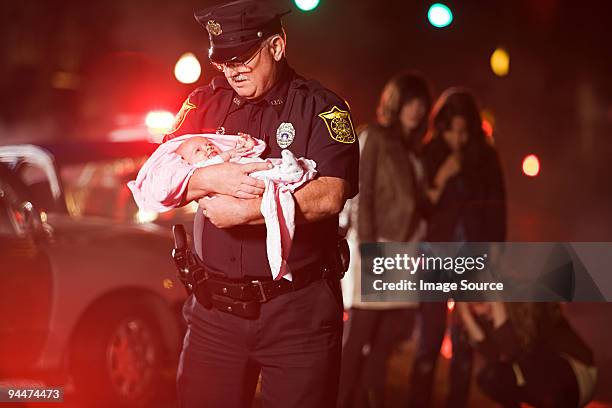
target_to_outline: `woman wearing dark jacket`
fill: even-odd
[[[506,230],[506,215],[504,183],[498,156],[482,129],[482,122],[478,108],[472,95],[463,89],[451,88],[443,93],[433,109],[430,132],[424,143],[422,157],[428,182],[427,196],[429,200],[426,241],[431,242],[492,242],[505,240]],[[426,407],[430,405],[436,363],[447,326],[447,308],[445,302],[421,302],[420,307],[420,336],[412,369],[410,407]],[[472,349],[469,345],[466,334],[455,319],[451,326],[451,336],[453,353],[450,371],[450,387],[447,403],[448,407],[463,407],[467,405],[472,366]]]
[[[485,360],[485,365],[478,375],[478,384],[483,392],[504,407],[518,408],[523,401],[537,408],[582,407],[590,401],[596,384],[597,374],[592,351],[574,330],[564,316],[558,303],[511,303],[491,302],[489,303],[458,303],[457,311],[476,350],[481,353]]]
[[[359,133],[362,150],[360,161],[360,195],[350,203],[352,228],[347,235],[355,250],[359,242],[420,241],[424,235],[424,223],[421,206],[424,196],[424,176],[419,157],[418,147],[427,127],[427,115],[430,109],[431,99],[427,85],[423,79],[413,74],[400,74],[389,81],[383,90],[377,111],[378,123],[367,127]],[[415,304],[411,302],[364,303],[359,301],[360,276],[359,256],[352,256],[350,271],[343,281],[343,287],[353,288],[345,299],[354,299],[350,306],[350,318],[343,353],[339,397],[339,407],[378,407],[383,405],[386,368],[387,360],[395,344],[411,335]]]
[[[506,240],[506,211],[504,182],[497,153],[482,129],[482,121],[474,98],[466,91],[452,87],[442,95],[434,108],[432,129],[423,148],[423,161],[428,179],[429,188],[428,193],[431,204],[427,236],[429,242],[498,242]]]

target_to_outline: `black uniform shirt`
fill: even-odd
[[[351,191],[350,198],[357,194],[358,188],[358,167],[359,151],[349,111],[344,101],[315,81],[308,81],[296,74],[288,65],[284,64],[280,80],[258,101],[250,101],[238,96],[223,77],[214,78],[209,85],[195,90],[184,103],[176,118],[175,129],[166,139],[194,133],[212,133],[220,129],[226,134],[247,133],[266,142],[267,146],[261,158],[278,158],[282,149],[277,141],[277,133],[292,133],[279,131],[281,123],[290,123],[294,130],[293,140],[287,148],[297,157],[304,157],[316,161],[318,176],[343,178],[349,182]],[[207,268],[213,272],[225,274],[228,278],[271,278],[266,249],[266,225],[248,225],[222,229],[217,228],[197,211],[193,233],[202,232],[200,253]],[[337,216],[316,222],[297,225],[288,262],[290,269],[295,270],[310,264],[323,262],[335,245],[338,223]],[[289,128],[285,124],[281,129]]]

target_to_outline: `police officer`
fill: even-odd
[[[307,80],[295,73],[285,60],[286,36],[280,18],[287,13],[262,0],[240,0],[196,12],[196,20],[207,29],[210,42],[209,55],[212,65],[223,74],[189,95],[176,118],[175,128],[165,139],[193,133],[246,133],[266,141],[267,147],[262,157],[280,157],[282,148],[317,162],[318,177],[295,192],[296,228],[288,264],[292,278],[273,281],[266,254],[266,230],[260,208],[263,183],[249,176],[250,172],[267,168],[267,163],[247,164],[225,163],[198,169],[191,178],[184,202],[200,200],[194,226],[194,243],[208,278],[186,302],[183,311],[188,327],[182,350],[177,378],[178,396],[181,407],[249,407],[261,372],[261,397],[265,407],[333,407],[336,400],[342,333],[342,305],[339,287],[340,268],[336,260],[338,216],[346,200],[358,192],[358,147],[349,110],[344,101],[315,81]]]

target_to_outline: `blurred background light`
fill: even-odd
[[[492,54],[490,58],[490,64],[491,68],[495,75],[500,76],[500,77],[505,76],[509,73],[510,59],[508,52],[502,48],[497,48]]]
[[[161,135],[171,132],[174,122],[174,115],[167,111],[151,111],[146,115],[145,120],[145,124],[148,130],[151,135]]]
[[[495,126],[495,117],[492,111],[488,109],[485,109],[481,111],[482,122],[481,125],[482,129],[487,137],[488,137],[490,141],[493,141],[493,138]]]
[[[492,138],[493,136],[493,126],[490,121],[486,120],[488,119],[483,119],[481,127],[487,137]]]
[[[173,281],[171,279],[167,278],[162,281],[162,286],[166,289],[172,289],[173,287]]]
[[[315,9],[319,4],[321,0],[294,0],[295,5],[301,10],[304,11],[311,11]]]
[[[534,177],[538,175],[540,171],[540,163],[538,158],[535,154],[530,154],[524,158],[522,165],[522,169],[524,174],[531,177]]]
[[[180,57],[175,66],[174,73],[175,76],[178,81],[185,84],[191,84],[196,82],[200,78],[201,72],[201,66],[196,56],[192,53],[185,53]]]
[[[142,210],[138,210],[137,214],[135,216],[135,221],[138,223],[142,224],[151,222],[155,221],[158,217],[158,213],[149,211]]]
[[[449,7],[441,3],[436,3],[430,6],[427,16],[429,21],[434,27],[441,28],[445,27],[451,24],[453,20],[453,15]]]
[[[56,89],[73,90],[77,89],[79,86],[79,80],[78,76],[70,72],[58,71],[53,74],[51,78],[51,86]]]
[[[440,354],[446,359],[448,360],[452,359],[453,352],[452,347],[452,342],[450,337],[450,333],[447,332],[444,337],[443,340],[440,350]]]

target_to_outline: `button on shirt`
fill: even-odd
[[[277,131],[282,123],[290,123],[295,131],[292,143],[287,147],[297,157],[305,157],[316,161],[319,176],[338,177],[347,180],[351,187],[351,197],[357,193],[358,149],[348,109],[344,101],[314,81],[307,81],[296,74],[288,65],[284,64],[282,73],[276,84],[259,100],[247,100],[237,95],[224,78],[217,78],[207,87],[201,88],[192,93],[177,116],[176,130],[168,138],[191,133],[206,133],[222,127],[226,134],[246,133],[266,141],[267,147],[261,158],[280,157],[281,148],[277,141]],[[238,279],[247,277],[261,279],[271,278],[266,249],[266,225],[246,225],[223,229],[217,228],[198,211],[194,227],[194,234],[202,233],[200,251],[205,267],[211,271]],[[288,262],[290,269],[295,270],[314,263],[324,263],[335,247],[338,225],[338,216],[315,222],[297,225]]]

